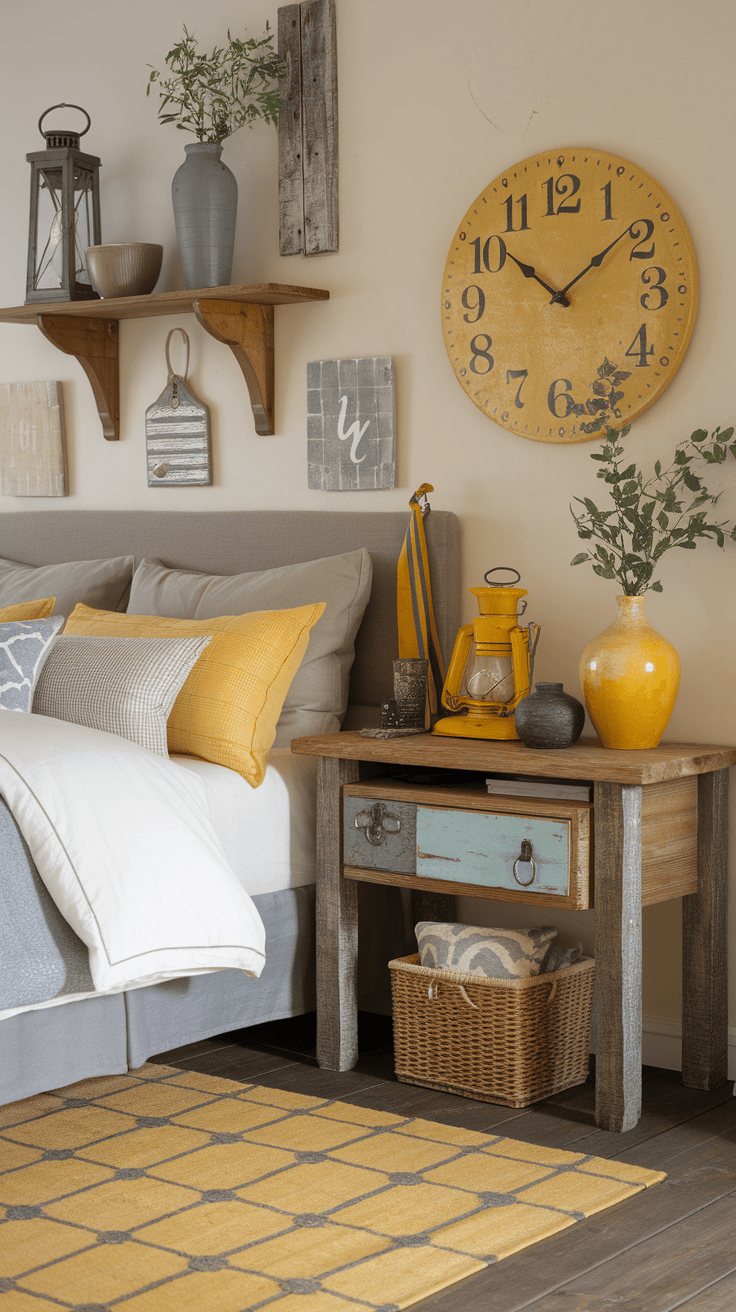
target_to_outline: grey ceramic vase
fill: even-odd
[[[237,203],[237,182],[231,170],[221,162],[222,143],[196,142],[185,146],[186,159],[177,171],[172,182],[172,197],[179,254],[186,287],[190,289],[224,286],[231,282]]]
[[[520,739],[527,747],[544,749],[567,748],[574,744],[581,735],[585,720],[585,709],[578,700],[564,692],[562,683],[540,683],[535,684],[536,691],[521,701],[515,710],[515,726]]]

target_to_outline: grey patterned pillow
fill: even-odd
[[[0,708],[28,713],[31,709],[36,684],[55,639],[64,622],[63,618],[53,618],[22,621],[11,621],[0,623]]]
[[[476,927],[458,923],[419,922],[415,927],[421,966],[498,979],[528,978],[539,974],[542,963],[557,930],[553,927],[543,927],[526,930]]]
[[[39,679],[33,702],[33,712],[108,732],[128,739],[167,758],[167,720],[177,695],[201,653],[211,640],[210,636],[169,639],[153,639],[62,635],[57,641]]]

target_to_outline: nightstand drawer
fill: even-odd
[[[581,908],[592,906],[590,883],[590,803],[488,796],[485,791],[443,787],[413,788],[395,782],[378,781],[346,785],[343,796],[343,871],[346,878],[371,880],[443,892]]]
[[[418,806],[416,823],[416,875],[463,884],[473,884],[512,891],[564,896],[569,892],[570,844],[570,821],[561,819]]]
[[[344,864],[371,870],[385,870],[400,873],[414,874],[416,867],[416,808],[415,804],[395,800],[345,796],[343,810],[343,858]]]

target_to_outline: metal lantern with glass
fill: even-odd
[[[514,721],[514,709],[530,690],[540,626],[531,622],[524,628],[517,622],[526,607],[526,601],[519,610],[520,600],[528,590],[491,581],[491,575],[501,572],[514,575],[513,584],[521,579],[517,570],[496,566],[484,575],[487,586],[468,590],[478,598],[480,614],[470,625],[462,626],[458,632],[441,698],[443,706],[454,714],[437,721],[431,732],[441,735],[502,740],[518,739]]]
[[[99,245],[101,241],[99,186],[100,158],[80,152],[80,139],[89,129],[91,121],[86,111],[77,105],[60,104],[47,109],[39,120],[39,129],[46,142],[46,149],[26,155],[32,169],[27,280],[25,303],[100,299],[91,284],[86,264],[85,251],[88,246]],[[55,109],[77,109],[84,115],[88,123],[81,131],[41,129],[44,118]]]

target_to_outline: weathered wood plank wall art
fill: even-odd
[[[170,331],[166,341],[167,385],[157,400],[146,411],[146,449],[149,486],[206,486],[212,484],[210,422],[209,408],[198,400],[186,386],[189,362],[189,337],[182,328],[175,328]],[[174,373],[170,363],[169,344],[174,331],[182,334],[186,348],[186,361],[184,379]]]
[[[303,0],[278,9],[278,49],[285,61],[284,74],[280,85],[281,103],[278,128],[279,168],[280,253],[313,255],[338,250],[338,128],[335,0]]]
[[[395,450],[395,376],[394,363],[391,357],[312,361],[307,366],[308,400],[308,487],[315,490],[338,491],[369,490],[391,488],[396,485]]]
[[[58,382],[41,382],[0,383],[0,491],[6,496],[67,496],[67,482],[62,385]]]

